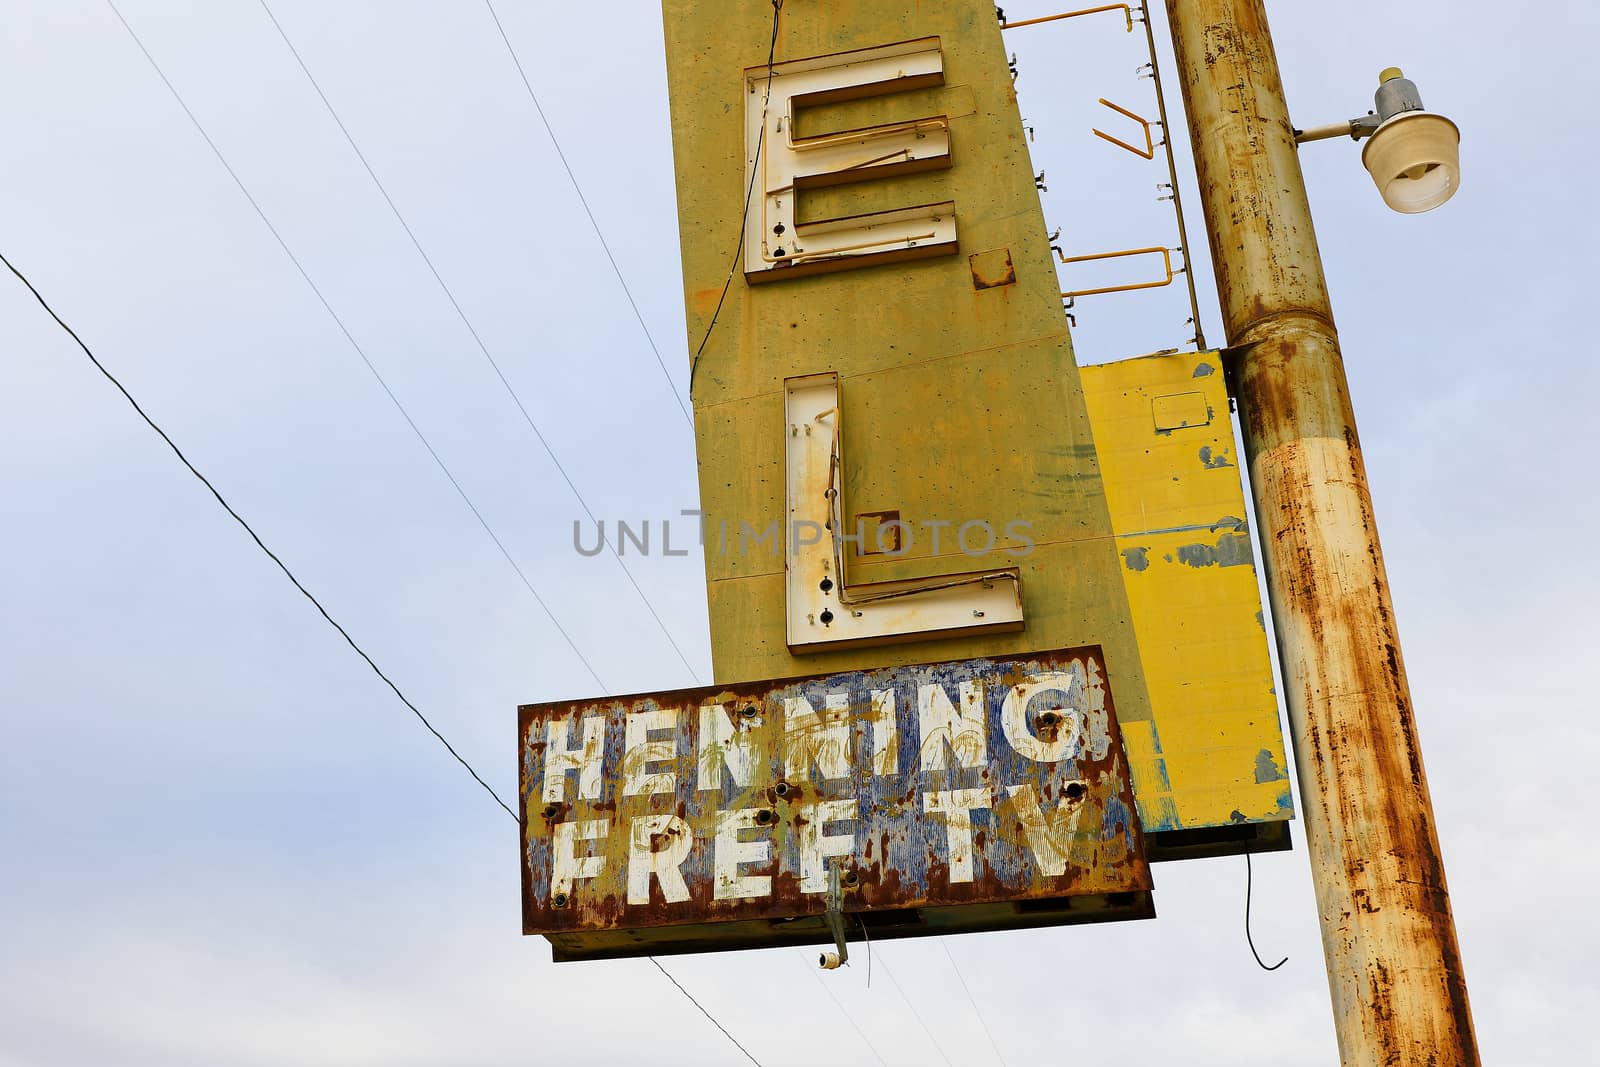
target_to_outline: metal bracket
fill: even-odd
[[[818,959],[822,969],[833,970],[849,962],[842,908],[843,893],[840,857],[832,857],[828,865],[828,884],[826,900],[826,920],[834,939],[836,949],[832,952],[823,952]]]
[[[1171,252],[1177,249],[1155,246],[1072,257],[1061,256],[1058,250],[1058,259],[1064,265],[1110,259],[1122,258],[1146,254],[1158,254],[1162,256],[1165,276],[1161,280],[1062,292],[1062,298],[1070,298],[1164,287],[1172,282],[1176,274],[1171,262]]]
[[[1020,28],[1094,14],[1121,10],[1124,14],[1127,32],[1132,33],[1135,19],[1133,9],[1127,4],[1111,4],[1013,22],[1005,21],[1003,9],[996,9],[1000,17],[1002,29]]]
[[[1104,98],[1100,98],[1098,102],[1116,112],[1140,124],[1146,144],[1142,150],[1097,128],[1091,130],[1096,136],[1146,160],[1153,160],[1156,146],[1151,132],[1152,122],[1141,116]]]
[[[1375,113],[1370,114],[1342,122],[1302,129],[1294,129],[1296,144],[1347,136],[1357,141],[1374,134],[1383,121],[1381,116]]]

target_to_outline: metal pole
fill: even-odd
[[[1453,1067],[1480,1063],[1392,607],[1353,413],[1295,144],[1262,0],[1166,0],[1228,340],[1280,657],[1342,1064]]]

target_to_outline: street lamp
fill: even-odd
[[[1366,116],[1294,132],[1297,144],[1347,135],[1356,140],[1370,138],[1361,156],[1387,206],[1400,213],[1419,213],[1433,209],[1451,198],[1459,186],[1459,129],[1450,119],[1425,111],[1416,85],[1393,66],[1383,71],[1375,98],[1375,110]]]

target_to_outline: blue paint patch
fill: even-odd
[[[1255,762],[1255,783],[1260,784],[1287,779],[1287,773],[1279,767],[1271,751],[1263,749],[1258,752]]]
[[[1196,543],[1180,546],[1178,550],[1178,561],[1194,568],[1212,566],[1229,567],[1253,564],[1253,553],[1248,536],[1243,534],[1223,534],[1214,544]]]

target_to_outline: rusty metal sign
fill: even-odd
[[[524,706],[519,721],[524,933],[548,936],[559,960],[808,943],[826,939],[829,875],[838,872],[847,936],[893,937],[1151,916],[1150,878],[1102,653],[1092,648],[879,669],[730,687]]]

